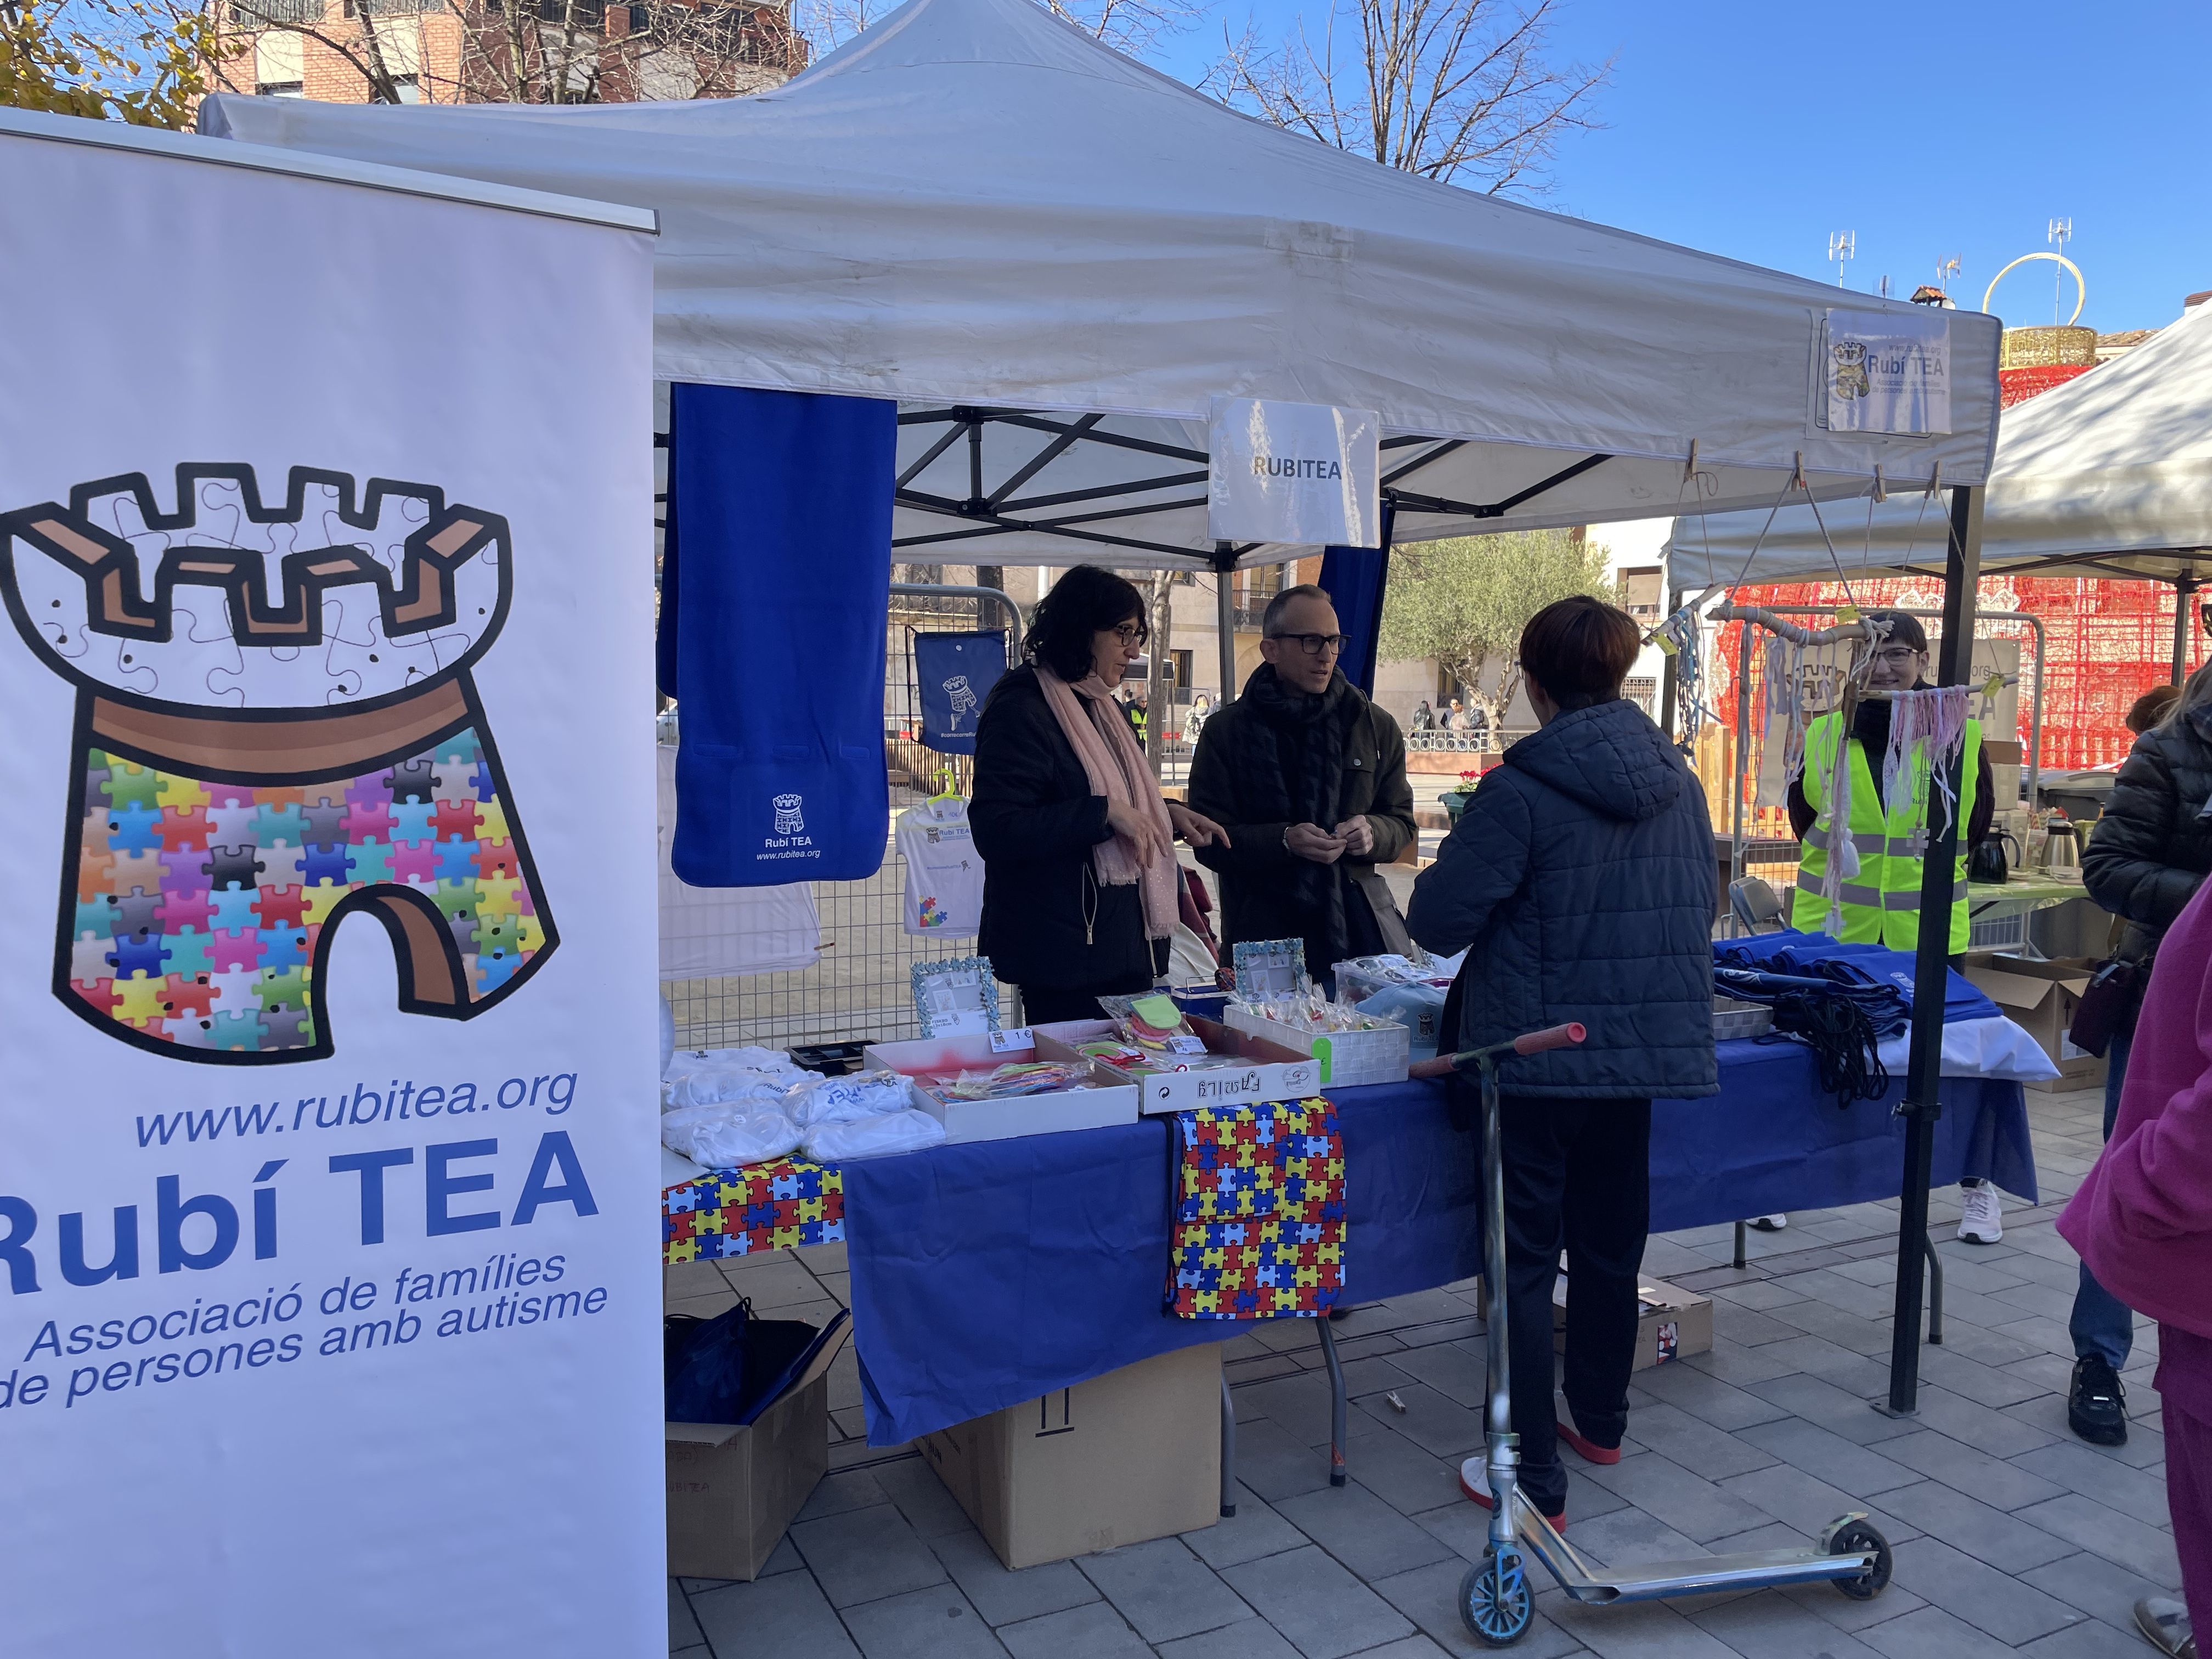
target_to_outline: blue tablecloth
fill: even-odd
[[[1160,1352],[1249,1330],[1251,1322],[1180,1321],[1162,1313],[1169,1245],[1170,1135],[1162,1120],[1127,1126],[949,1147],[844,1165],[851,1295],[870,1443],[886,1446],[1054,1391]],[[1900,1092],[1839,1112],[1820,1096],[1810,1053],[1792,1042],[1721,1044],[1723,1092],[1704,1099],[1655,1103],[1651,1157],[1652,1231],[1665,1231],[1776,1211],[1825,1208],[1897,1194],[1902,1167],[1903,1126],[1889,1111]],[[1474,1139],[1453,1130],[1441,1085],[1416,1082],[1330,1091],[1342,1123],[1348,1175],[1346,1301],[1371,1302],[1466,1279],[1480,1272]],[[1935,1185],[1978,1176],[2030,1200],[2037,1195],[2025,1109],[2017,1082],[1946,1079],[1933,1164]]]

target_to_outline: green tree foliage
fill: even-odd
[[[1515,656],[1523,626],[1537,611],[1560,599],[1580,593],[1612,599],[1606,549],[1562,529],[1401,544],[1392,550],[1381,641],[1382,656],[1395,659],[1432,658],[1462,686],[1496,732],[1519,689],[1521,670]],[[1486,672],[1494,659],[1500,663],[1495,687],[1485,690]]]
[[[219,52],[210,18],[199,12],[171,9],[155,0],[0,0],[0,106],[182,130],[191,126],[198,97],[208,89],[205,70]]]

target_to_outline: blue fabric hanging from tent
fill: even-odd
[[[1347,680],[1370,696],[1373,693],[1395,512],[1394,505],[1386,500],[1382,507],[1382,531],[1379,548],[1365,549],[1332,545],[1325,548],[1319,584],[1330,596],[1346,641],[1339,665]]]
[[[972,756],[975,750],[975,723],[984,701],[1006,666],[1006,635],[1001,631],[973,633],[916,633],[912,639],[915,678],[921,706],[921,743],[937,752]]]
[[[674,873],[692,886],[750,886],[866,878],[881,866],[887,841],[888,798],[883,715],[896,405],[884,400],[680,384],[673,387],[659,649],[660,689],[678,702],[678,821],[672,853]]]

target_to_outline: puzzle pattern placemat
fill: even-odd
[[[730,1171],[717,1171],[663,1193],[664,1260],[667,1265],[743,1255],[803,1245],[842,1242],[845,1238],[843,1176],[836,1167],[785,1158]]]
[[[1172,1314],[1183,1318],[1236,1319],[1325,1316],[1341,1295],[1346,1208],[1344,1149],[1336,1113],[1329,1101],[1317,1097],[1307,1100],[1197,1109],[1176,1115],[1178,1157],[1166,1302]]]

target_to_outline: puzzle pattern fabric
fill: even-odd
[[[463,1018],[514,983],[545,950],[550,936],[516,828],[508,818],[495,760],[471,725],[356,776],[303,784],[212,782],[89,746],[78,784],[74,907],[61,974],[84,1014],[137,1042],[228,1054],[301,1058],[330,1048],[319,1025],[325,935],[343,911],[368,907],[391,930],[400,962],[404,1006]]]
[[[845,1241],[844,1185],[839,1169],[788,1157],[730,1171],[716,1171],[696,1181],[667,1189],[663,1195],[664,1261],[668,1264],[746,1255],[770,1250]]]
[[[1228,1320],[1326,1315],[1343,1290],[1346,1172],[1343,1143],[1335,1109],[1318,1096],[1304,1101],[1194,1109],[1175,1116],[1178,1156],[1166,1305],[1179,1318]]]

